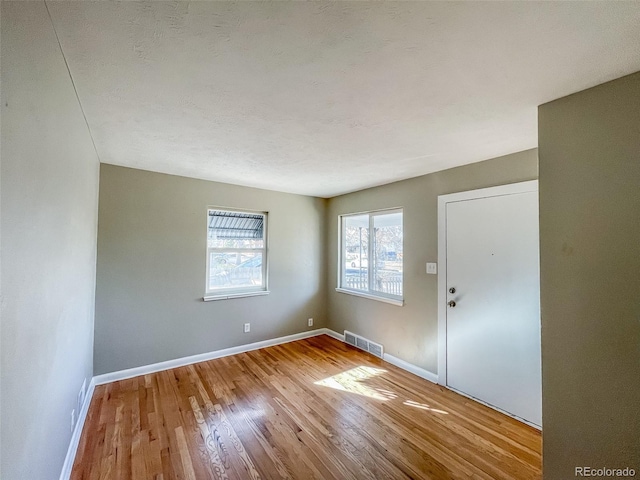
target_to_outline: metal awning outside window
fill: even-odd
[[[264,215],[260,214],[253,214],[216,210],[209,210],[208,234],[209,238],[227,239],[235,239],[239,240],[246,239],[262,239],[264,234]]]

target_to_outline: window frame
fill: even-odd
[[[268,289],[268,216],[268,212],[264,211],[213,206],[208,206],[206,212],[206,241],[205,294],[203,298],[204,301],[224,300],[234,298],[266,295],[270,293]],[[209,247],[209,212],[216,211],[231,213],[254,215],[261,215],[263,218],[263,248],[229,248]],[[246,252],[262,252],[262,284],[258,286],[228,287],[214,289],[210,289],[210,268],[211,252],[223,253]]]
[[[337,292],[353,295],[392,304],[398,306],[404,306],[404,254],[402,260],[402,295],[397,295],[389,294],[372,289],[374,278],[373,268],[371,268],[374,264],[373,258],[374,258],[373,252],[375,243],[371,236],[374,231],[374,217],[397,213],[402,214],[403,249],[404,251],[404,214],[403,207],[395,207],[391,208],[342,214],[338,215],[338,249]],[[369,237],[367,240],[367,291],[359,290],[346,287],[345,264],[346,266],[346,235],[345,222],[348,217],[362,216],[367,214],[369,223]]]

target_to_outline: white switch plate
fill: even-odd
[[[249,333],[250,331],[250,323],[245,323],[244,326],[244,333]]]
[[[433,263],[427,262],[426,265],[426,273],[429,274],[437,274],[437,263]]]

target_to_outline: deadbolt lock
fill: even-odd
[[[449,287],[449,292],[450,294],[454,294],[456,291],[457,290],[453,287],[451,287],[450,289]]]

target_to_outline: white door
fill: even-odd
[[[536,425],[541,426],[541,366],[540,345],[538,191],[446,202],[446,385],[452,388]]]

